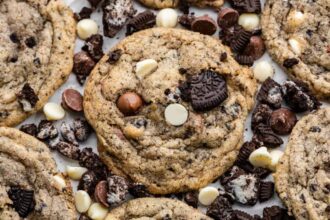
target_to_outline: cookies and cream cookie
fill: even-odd
[[[292,77],[303,81],[308,84],[319,97],[326,98],[330,98],[330,34],[329,30],[330,14],[330,0],[318,0],[314,1],[304,0],[290,0],[286,1],[268,0],[265,6],[262,17],[262,32],[268,51],[274,60]]]
[[[325,220],[329,219],[330,213],[330,198],[329,194],[330,188],[330,140],[329,136],[330,132],[330,108],[324,108],[311,113],[300,120],[296,125],[292,132],[284,154],[276,168],[275,179],[275,184],[280,197],[293,215],[300,220]]]
[[[68,179],[58,172],[55,163],[47,146],[33,137],[28,135],[13,128],[0,127],[0,132],[0,220],[32,219],[35,220],[41,219],[74,220],[77,218],[72,195],[71,187]]]
[[[177,29],[155,28],[136,33],[126,38],[101,59],[92,72],[86,85],[84,97],[84,109],[86,117],[95,130],[99,141],[99,150],[100,156],[113,172],[120,175],[127,176],[137,182],[143,183],[152,193],[161,194],[197,189],[206,185],[214,180],[231,167],[235,160],[243,140],[244,124],[249,111],[252,106],[257,84],[252,76],[251,70],[238,64],[233,58],[229,49],[221,44],[219,40],[193,32]],[[225,53],[226,59],[219,60]]]
[[[174,8],[178,6],[180,4],[180,0],[139,0],[142,4],[148,7],[156,9],[169,8]],[[205,7],[211,7],[218,8],[224,4],[224,1],[222,0],[181,0],[181,1],[185,1],[185,5],[186,4],[193,6],[204,8]]]
[[[0,126],[12,126],[18,124],[30,115],[38,111],[55,91],[67,78],[71,71],[73,62],[73,53],[75,37],[75,24],[72,11],[61,1],[52,0],[48,1],[44,0],[26,0],[22,1],[12,0],[4,0],[0,2]]]

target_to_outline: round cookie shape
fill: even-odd
[[[329,137],[330,131],[330,108],[324,108],[310,114],[299,120],[292,132],[284,154],[276,168],[276,172],[274,176],[276,188],[280,197],[287,207],[290,212],[298,219],[305,220],[327,220],[330,214],[329,185],[330,187],[330,141]]]
[[[133,34],[119,43],[112,51],[120,50],[122,55],[117,62],[112,64],[108,62],[109,56],[105,55],[96,66],[92,72],[86,85],[84,97],[84,109],[86,117],[97,133],[99,143],[98,150],[102,159],[114,173],[128,177],[136,182],[146,185],[149,191],[156,194],[161,194],[198,189],[208,184],[225,172],[234,163],[243,139],[244,123],[252,104],[257,85],[250,69],[239,65],[233,58],[228,48],[212,37],[185,30],[161,28],[154,28]],[[119,97],[126,92],[133,92],[140,95],[143,99],[143,104],[134,115],[126,116],[120,110],[116,104]],[[142,78],[136,74],[136,63],[146,59],[154,59],[158,64],[155,70]],[[179,112],[171,119],[181,116],[188,117],[174,125],[168,122],[165,109],[172,104],[182,105],[179,109],[185,108],[189,113],[184,115]],[[219,61],[222,53],[228,53],[228,59],[223,62]]]
[[[75,38],[75,23],[72,11],[60,0],[40,0],[25,0],[21,1],[13,0],[3,0],[0,4],[0,31],[1,35],[0,48],[0,67],[1,71],[0,78],[0,126],[13,126],[18,124],[30,115],[41,109],[48,99],[62,83],[66,80],[70,73],[73,65],[73,54]]]
[[[315,94],[321,98],[330,99],[330,35],[329,31],[330,15],[330,2],[326,0],[306,1],[308,0],[290,0],[286,1],[268,0],[265,5],[261,20],[263,37],[268,51],[274,60],[292,77],[303,81],[308,84]]]
[[[180,3],[180,0],[143,0],[139,0],[141,3],[147,7],[153,8],[154,9],[173,8],[177,7]],[[202,8],[207,7],[209,7],[218,8],[224,4],[224,0],[181,0],[185,2],[185,4]]]
[[[33,137],[13,128],[0,127],[0,194],[2,195],[0,199],[0,219],[8,220],[11,219],[62,219],[75,220],[77,217],[73,201],[72,190],[69,180],[61,174],[57,172],[55,163],[47,146],[43,143]],[[19,201],[15,201],[15,195],[19,197]],[[29,210],[24,209],[25,206],[30,207]]]
[[[171,199],[163,198],[142,198],[138,199],[131,200],[116,208],[111,211],[104,220],[116,220],[123,219],[127,220],[140,219],[176,219],[207,220],[212,219],[197,210],[180,201]]]

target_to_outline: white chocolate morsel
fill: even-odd
[[[186,108],[183,105],[179,104],[171,104],[166,107],[164,115],[165,115],[166,122],[174,126],[179,126],[183,124],[187,121],[188,117],[188,112]]]
[[[295,54],[300,55],[302,53],[302,49],[301,44],[299,41],[294,38],[291,38],[288,40],[290,47]]]
[[[219,195],[219,192],[217,188],[210,186],[209,186],[202,188],[199,192],[198,199],[200,203],[206,206],[210,205]]]
[[[139,78],[142,79],[146,77],[156,70],[158,66],[158,62],[153,59],[146,59],[141,61],[136,64],[136,73]]]
[[[80,190],[78,190],[75,194],[74,198],[75,200],[75,204],[76,208],[79,213],[83,213],[87,212],[89,208],[91,205],[92,201],[89,195],[86,191]]]
[[[81,19],[77,24],[77,33],[80,39],[84,40],[93,35],[98,33],[98,26],[96,22],[94,20],[90,19]]]
[[[106,216],[108,213],[108,209],[100,204],[101,203],[94,203],[89,207],[88,212],[88,217],[92,219],[93,220],[103,220]]]
[[[302,12],[294,10],[291,10],[287,18],[287,29],[288,29],[292,31],[297,28],[301,26],[304,23],[305,19],[305,14],[302,13]]]
[[[274,73],[274,69],[270,62],[266,61],[260,61],[256,63],[255,64],[253,68],[254,77],[260,82],[264,82],[268,77],[273,77]]]
[[[66,187],[66,182],[64,178],[62,176],[58,174],[59,175],[54,175],[53,178],[53,186],[57,188],[57,189],[61,191],[62,189]]]
[[[244,13],[239,16],[238,24],[239,23],[245,30],[250,31],[252,31],[258,29],[260,24],[260,19],[258,15],[253,13]]]
[[[79,167],[67,166],[66,169],[68,175],[71,179],[76,180],[80,180],[83,174],[88,171],[85,167]]]
[[[168,8],[166,8],[159,11],[156,17],[156,25],[159,27],[172,28],[176,26],[178,21],[178,14],[174,9]]]
[[[268,168],[270,165],[272,161],[272,160],[271,156],[266,147],[260,147],[251,153],[249,157],[249,161],[253,166],[258,167]]]
[[[48,103],[46,103],[43,108],[43,111],[48,121],[49,120],[59,120],[64,118],[65,114],[65,110],[59,104],[50,102]]]
[[[271,152],[270,150],[271,159],[272,157],[271,163],[269,167],[269,169],[273,170],[271,171],[276,171],[276,167],[284,153],[283,151],[279,150],[272,150]]]

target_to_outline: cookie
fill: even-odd
[[[149,7],[155,9],[170,8],[174,8],[178,6],[180,4],[185,4],[189,5],[203,8],[205,7],[209,7],[218,8],[224,4],[224,1],[222,0],[201,0],[203,1],[197,0],[151,0],[139,0],[141,3],[147,7]]]
[[[309,114],[298,121],[292,132],[284,154],[279,163],[276,169],[275,178],[275,185],[279,195],[290,211],[297,219],[305,220],[325,220],[329,219],[330,213],[330,200],[329,196],[330,190],[330,143],[329,139],[330,127],[330,108],[324,108]]]
[[[68,219],[72,220],[77,219],[76,213],[73,201],[72,191],[69,180],[61,174],[57,172],[56,165],[47,146],[33,137],[13,128],[0,127],[0,181],[0,219],[4,220],[21,219]]]
[[[320,97],[326,99],[330,98],[330,35],[328,30],[330,19],[330,2],[327,0],[318,0],[314,1],[302,0],[291,0],[285,1],[267,0],[262,16],[262,31],[266,46],[271,56],[291,77],[301,80],[306,83],[312,88],[314,93]]]
[[[127,220],[134,219],[180,219],[203,220],[207,220],[211,219],[197,210],[186,204],[177,200],[170,199],[164,198],[142,198],[140,199],[130,200],[130,201],[112,210],[107,216],[104,220],[116,220],[123,219]]]
[[[43,0],[42,1],[30,0],[19,1],[13,0],[5,0],[0,2],[0,31],[1,35],[0,48],[0,67],[1,71],[0,78],[0,126],[13,126],[19,123],[32,114],[38,111],[46,103],[48,99],[55,91],[67,78],[71,71],[73,63],[73,54],[75,38],[75,23],[72,12],[62,1],[50,0],[51,1]]]
[[[166,194],[174,192],[194,190],[206,185],[214,180],[231,167],[235,161],[243,140],[244,123],[248,113],[253,104],[253,99],[257,85],[249,69],[239,65],[233,58],[229,49],[214,38],[185,30],[160,28],[153,28],[136,33],[124,39],[96,65],[86,85],[84,97],[84,109],[86,117],[97,133],[99,144],[99,152],[102,159],[115,174],[126,176],[135,181],[146,185],[149,191],[156,194]],[[220,61],[220,56],[225,51],[228,55],[226,61]],[[119,55],[114,61],[113,57],[114,53]]]

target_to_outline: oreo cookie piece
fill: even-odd
[[[237,166],[233,166],[232,168],[223,174],[220,178],[220,183],[223,185],[225,185],[234,179],[240,176],[241,175],[245,174],[245,171]]]
[[[241,148],[238,155],[236,162],[236,164],[244,164],[248,159],[251,153],[257,148],[256,143],[252,142],[245,142]]]
[[[283,101],[281,86],[271,78],[267,78],[263,83],[257,95],[257,100],[262,103],[267,104],[272,107],[272,108],[277,109],[281,107],[282,99]]]
[[[222,196],[218,196],[215,200],[208,208],[206,214],[212,218],[216,220],[233,220],[235,219],[235,215],[234,215],[231,203],[226,198]]]
[[[256,130],[254,129],[260,124],[268,124],[270,118],[273,111],[272,110],[267,104],[258,104],[254,110],[252,114],[251,122],[251,126],[252,130]]]
[[[153,27],[156,23],[156,17],[154,13],[149,10],[147,10],[138,14],[128,22],[127,27],[126,36],[130,35],[138,31]]]
[[[35,206],[34,193],[34,191],[32,190],[26,190],[22,189],[17,186],[12,186],[7,193],[8,193],[9,198],[13,201],[13,206],[14,208],[21,218],[26,218],[29,214],[29,213],[33,211]]]
[[[233,8],[237,9],[239,12],[244,13],[242,12],[256,13],[260,13],[261,11],[261,4],[260,0],[230,0],[230,4],[231,4]]]
[[[252,35],[252,33],[243,29],[238,29],[240,30],[235,31],[235,37],[231,43],[230,45],[231,49],[235,52],[239,52],[243,51],[248,44]]]
[[[269,147],[276,147],[282,144],[283,144],[283,140],[275,134],[272,130],[269,125],[261,124],[260,124],[256,127],[255,132],[255,134],[253,138],[255,141],[260,142]]]
[[[269,200],[273,195],[274,193],[274,183],[269,181],[264,181],[266,182],[261,181],[260,183],[260,187],[259,192],[260,190],[259,197],[259,201],[262,202]]]

